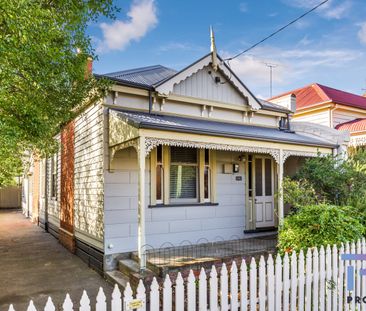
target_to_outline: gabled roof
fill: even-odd
[[[103,74],[102,76],[108,77],[118,81],[123,82],[141,85],[142,86],[151,87],[168,78],[174,75],[177,71],[173,69],[165,67],[161,65],[150,66],[121,71],[111,73]]]
[[[98,78],[107,78],[121,84],[131,86],[142,88],[150,90],[154,90],[162,94],[168,95],[172,90],[174,85],[187,78],[202,68],[211,64],[212,54],[210,53],[200,59],[180,71],[179,71],[159,65],[145,67],[121,71],[98,75],[99,74],[94,75]],[[230,67],[217,54],[217,59],[219,60],[218,69],[227,79],[243,96],[247,98],[250,106],[254,109],[263,109],[287,113],[288,110],[280,106],[270,103],[263,103],[253,95],[249,89],[244,84],[236,75]]]
[[[339,124],[336,127],[336,129],[343,131],[355,132],[364,131],[366,130],[366,118],[359,118],[350,121]]]
[[[120,118],[131,125],[137,128],[154,129],[164,130],[187,133],[193,133],[203,135],[214,135],[222,137],[241,138],[255,140],[278,142],[285,142],[304,145],[323,147],[329,147],[334,148],[335,144],[316,138],[294,132],[284,131],[277,128],[272,128],[250,125],[229,123],[214,121],[174,116],[151,114],[140,112],[133,112],[116,109],[110,109]]]
[[[212,53],[209,53],[200,59],[165,80],[158,83],[155,87],[156,91],[162,94],[168,95],[173,89],[174,85],[184,80],[197,72],[206,66],[210,65],[212,61]],[[219,55],[216,55],[219,62],[217,65],[218,69],[226,78],[242,95],[248,99],[248,104],[254,109],[259,109],[263,107],[260,102],[251,92],[245,85],[236,75],[233,71],[223,60]]]
[[[354,107],[362,109],[366,109],[366,97],[365,97],[347,92],[336,89],[316,83],[281,94],[269,99],[270,100],[282,97],[286,95],[292,94],[296,94],[296,110],[300,110],[320,104],[326,102],[331,102],[347,106]]]

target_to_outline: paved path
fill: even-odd
[[[60,245],[56,239],[37,226],[32,224],[20,212],[12,211],[0,211],[0,311],[7,311],[9,304],[13,303],[16,311],[25,311],[29,300],[33,299],[38,310],[43,310],[47,297],[51,296],[57,309],[61,309],[62,303],[67,291],[74,302],[74,310],[79,308],[78,302],[82,294],[82,290],[86,288],[93,306],[98,288],[102,285],[108,298],[112,290],[112,286],[108,283],[97,273],[90,268],[76,256],[72,254]]]

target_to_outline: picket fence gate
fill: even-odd
[[[192,270],[185,281],[180,272],[174,281],[167,275],[161,288],[154,277],[147,293],[140,279],[135,295],[128,283],[122,295],[116,284],[109,304],[111,311],[132,310],[143,311],[147,310],[156,311],[160,310],[167,311],[197,311],[207,310],[214,311],[239,310],[262,311],[266,310],[270,311],[295,310],[303,311],[318,310],[334,311],[353,310],[366,310],[366,303],[356,303],[355,296],[366,297],[366,285],[358,271],[366,268],[366,261],[357,260],[353,261],[342,260],[340,254],[366,254],[366,247],[365,238],[354,243],[347,243],[339,248],[330,246],[308,249],[306,256],[301,250],[298,256],[294,251],[290,256],[286,253],[283,258],[276,256],[275,262],[270,254],[266,262],[262,255],[258,264],[253,257],[248,265],[243,259],[238,270],[237,264],[233,261],[229,271],[224,263],[219,272],[214,265],[208,274],[202,267],[197,278]],[[101,287],[96,298],[95,311],[107,311],[106,297]],[[350,265],[355,267],[354,279],[352,292],[347,291],[347,267]],[[91,311],[90,299],[84,290],[80,303],[79,311]],[[75,309],[68,293],[62,307],[64,311],[70,311]],[[55,311],[55,307],[49,296],[44,311]],[[27,311],[37,311],[31,300]],[[351,303],[346,302],[349,296],[353,297]],[[11,304],[8,311],[15,311]]]

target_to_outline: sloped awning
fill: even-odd
[[[238,124],[219,122],[206,120],[181,117],[166,115],[159,115],[144,113],[113,110],[114,114],[123,120],[128,124],[136,128],[143,129],[154,129],[170,131],[208,135],[264,141],[275,142],[280,142],[320,147],[332,148],[336,148],[337,146],[324,140],[318,139],[293,132],[280,130],[276,128],[271,128],[242,124]]]

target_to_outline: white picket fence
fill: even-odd
[[[301,251],[298,256],[294,251],[291,256],[277,256],[275,262],[270,254],[266,262],[262,255],[258,264],[253,257],[249,265],[243,260],[238,268],[234,261],[231,266],[229,271],[224,263],[218,272],[214,265],[208,274],[202,267],[197,279],[192,270],[185,281],[179,272],[174,281],[167,275],[161,289],[155,277],[147,293],[141,280],[134,295],[129,283],[122,294],[116,285],[109,304],[112,311],[131,310],[143,311],[147,310],[182,311],[208,310],[213,311],[239,310],[264,311],[297,310],[301,311],[320,310],[334,311],[353,310],[366,310],[366,303],[355,304],[355,296],[366,297],[366,277],[363,283],[359,272],[361,268],[366,268],[366,261],[343,261],[340,255],[344,253],[359,254],[366,254],[366,244],[364,238],[355,243],[347,244],[339,248],[332,246],[310,249],[305,254]],[[355,267],[354,292],[346,291],[347,275],[347,268],[350,264]],[[96,299],[95,311],[107,311],[106,297],[101,287]],[[91,311],[90,300],[84,290],[80,303],[80,311]],[[70,311],[75,309],[68,293],[62,307],[64,311]],[[55,311],[55,307],[50,297],[45,307],[44,311]],[[37,311],[31,300],[27,311]],[[353,296],[352,303],[347,303],[347,296]],[[11,304],[9,311],[15,311]]]

